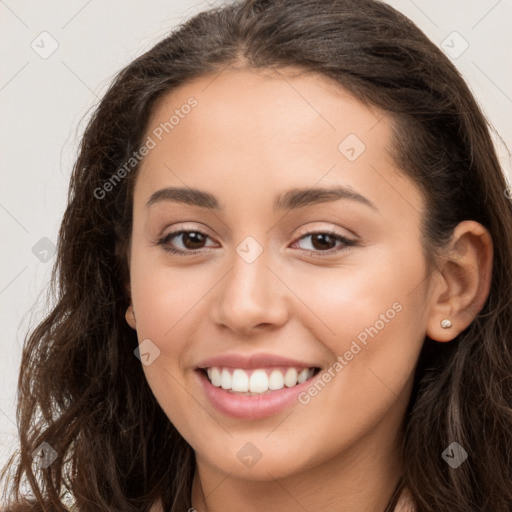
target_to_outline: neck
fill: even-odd
[[[283,478],[273,479],[269,470],[269,480],[250,480],[238,478],[233,474],[224,474],[200,458],[196,459],[197,463],[192,488],[192,505],[197,512],[233,512],[241,510],[248,512],[295,512],[299,510],[321,510],[325,512],[352,512],[356,510],[371,510],[377,512],[384,512],[394,492],[402,472],[402,462],[399,456],[399,440],[395,433],[400,429],[395,421],[387,421],[394,416],[390,415],[381,420],[373,431],[344,451],[318,465],[304,469]]]

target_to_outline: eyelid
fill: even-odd
[[[349,230],[345,229],[346,234],[337,229],[332,227],[328,227],[318,226],[310,227],[311,223],[307,223],[306,227],[302,226],[298,228],[298,234],[297,238],[301,238],[305,235],[311,234],[320,233],[332,234],[333,236],[337,236],[341,238],[357,241],[358,239],[356,234]]]
[[[169,237],[171,235],[176,236],[184,232],[194,232],[199,233],[210,239],[214,238],[209,234],[209,230],[203,228],[196,224],[189,225],[185,222],[181,223],[173,226],[173,228],[167,232],[164,228],[163,234],[158,237],[160,239]]]

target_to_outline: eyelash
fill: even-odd
[[[337,241],[341,242],[346,246],[341,249],[331,249],[324,251],[314,251],[306,249],[299,249],[300,251],[315,255],[316,256],[326,256],[344,252],[350,248],[358,245],[358,243],[354,240],[346,238],[332,231],[326,230],[318,231],[309,232],[301,236],[297,241],[301,240],[310,236],[318,234],[325,234],[331,236]],[[168,234],[157,241],[157,245],[161,245],[163,249],[173,254],[181,256],[193,256],[205,250],[200,249],[193,251],[184,251],[176,249],[168,245],[171,239],[179,235],[187,233],[197,233],[209,238],[207,234],[199,230],[178,230]]]

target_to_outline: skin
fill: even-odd
[[[195,451],[197,464],[192,493],[193,506],[200,512],[321,510],[326,512],[383,511],[402,472],[397,433],[410,395],[416,362],[426,335],[440,342],[449,342],[471,323],[489,293],[493,245],[487,229],[473,221],[465,221],[456,227],[451,244],[432,269],[427,264],[419,237],[424,205],[420,188],[398,170],[389,153],[392,131],[390,120],[377,110],[364,105],[326,77],[230,67],[219,74],[204,75],[169,93],[157,104],[147,130],[148,135],[193,95],[199,103],[143,160],[134,187],[134,219],[129,257],[131,305],[125,319],[137,332],[139,343],[148,338],[160,349],[160,356],[143,369],[153,393],[168,417]],[[306,406],[297,402],[281,413],[258,420],[242,420],[223,415],[208,402],[194,371],[200,360],[227,353],[270,353],[312,362],[327,370],[366,327],[372,326],[397,301],[403,307]],[[285,212],[272,212],[274,197],[290,188],[346,186],[369,199],[378,210],[348,199],[320,203]],[[185,186],[213,193],[225,209],[217,212],[196,206],[164,201],[145,207],[153,192],[169,186]],[[175,256],[156,243],[159,238],[182,227],[207,233],[202,246],[179,235],[167,244],[184,251],[200,250],[196,256]],[[357,241],[359,245],[333,252],[344,245],[338,241],[324,247],[305,234],[327,230]],[[337,147],[352,132],[367,146],[355,161],[349,161]],[[250,235],[263,247],[263,253],[249,265],[235,250]],[[249,441],[263,454],[252,468],[241,463],[236,453]],[[448,317],[454,326],[444,330],[439,323]],[[332,247],[330,255],[316,256]]]

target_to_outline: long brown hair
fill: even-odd
[[[190,495],[195,463],[193,451],[164,414],[148,386],[139,360],[134,355],[137,336],[126,324],[128,270],[126,257],[132,222],[132,193],[137,167],[100,199],[97,193],[142,145],[149,117],[161,95],[205,73],[219,72],[230,64],[279,70],[290,66],[328,76],[365,103],[379,107],[393,119],[394,137],[393,153],[397,166],[420,186],[429,205],[422,226],[426,253],[433,255],[448,242],[454,226],[468,218],[484,224],[495,242],[491,290],[484,306],[470,326],[449,343],[437,343],[427,337],[417,365],[413,390],[403,424],[404,477],[419,512],[511,512],[512,502],[512,205],[505,195],[507,186],[483,115],[455,66],[410,20],[387,5],[373,0],[245,0],[208,10],[193,17],[118,74],[87,125],[71,178],[68,203],[59,233],[58,252],[51,283],[56,305],[25,340],[19,382],[18,418],[20,447],[4,470],[11,483],[9,499],[23,510],[69,510],[64,496],[69,493],[79,511],[145,511],[160,496],[166,511],[183,512],[191,506]],[[467,461],[454,470],[440,455],[453,442],[458,442],[469,454]],[[32,452],[45,441],[57,454],[56,460],[46,468],[34,468]]]

